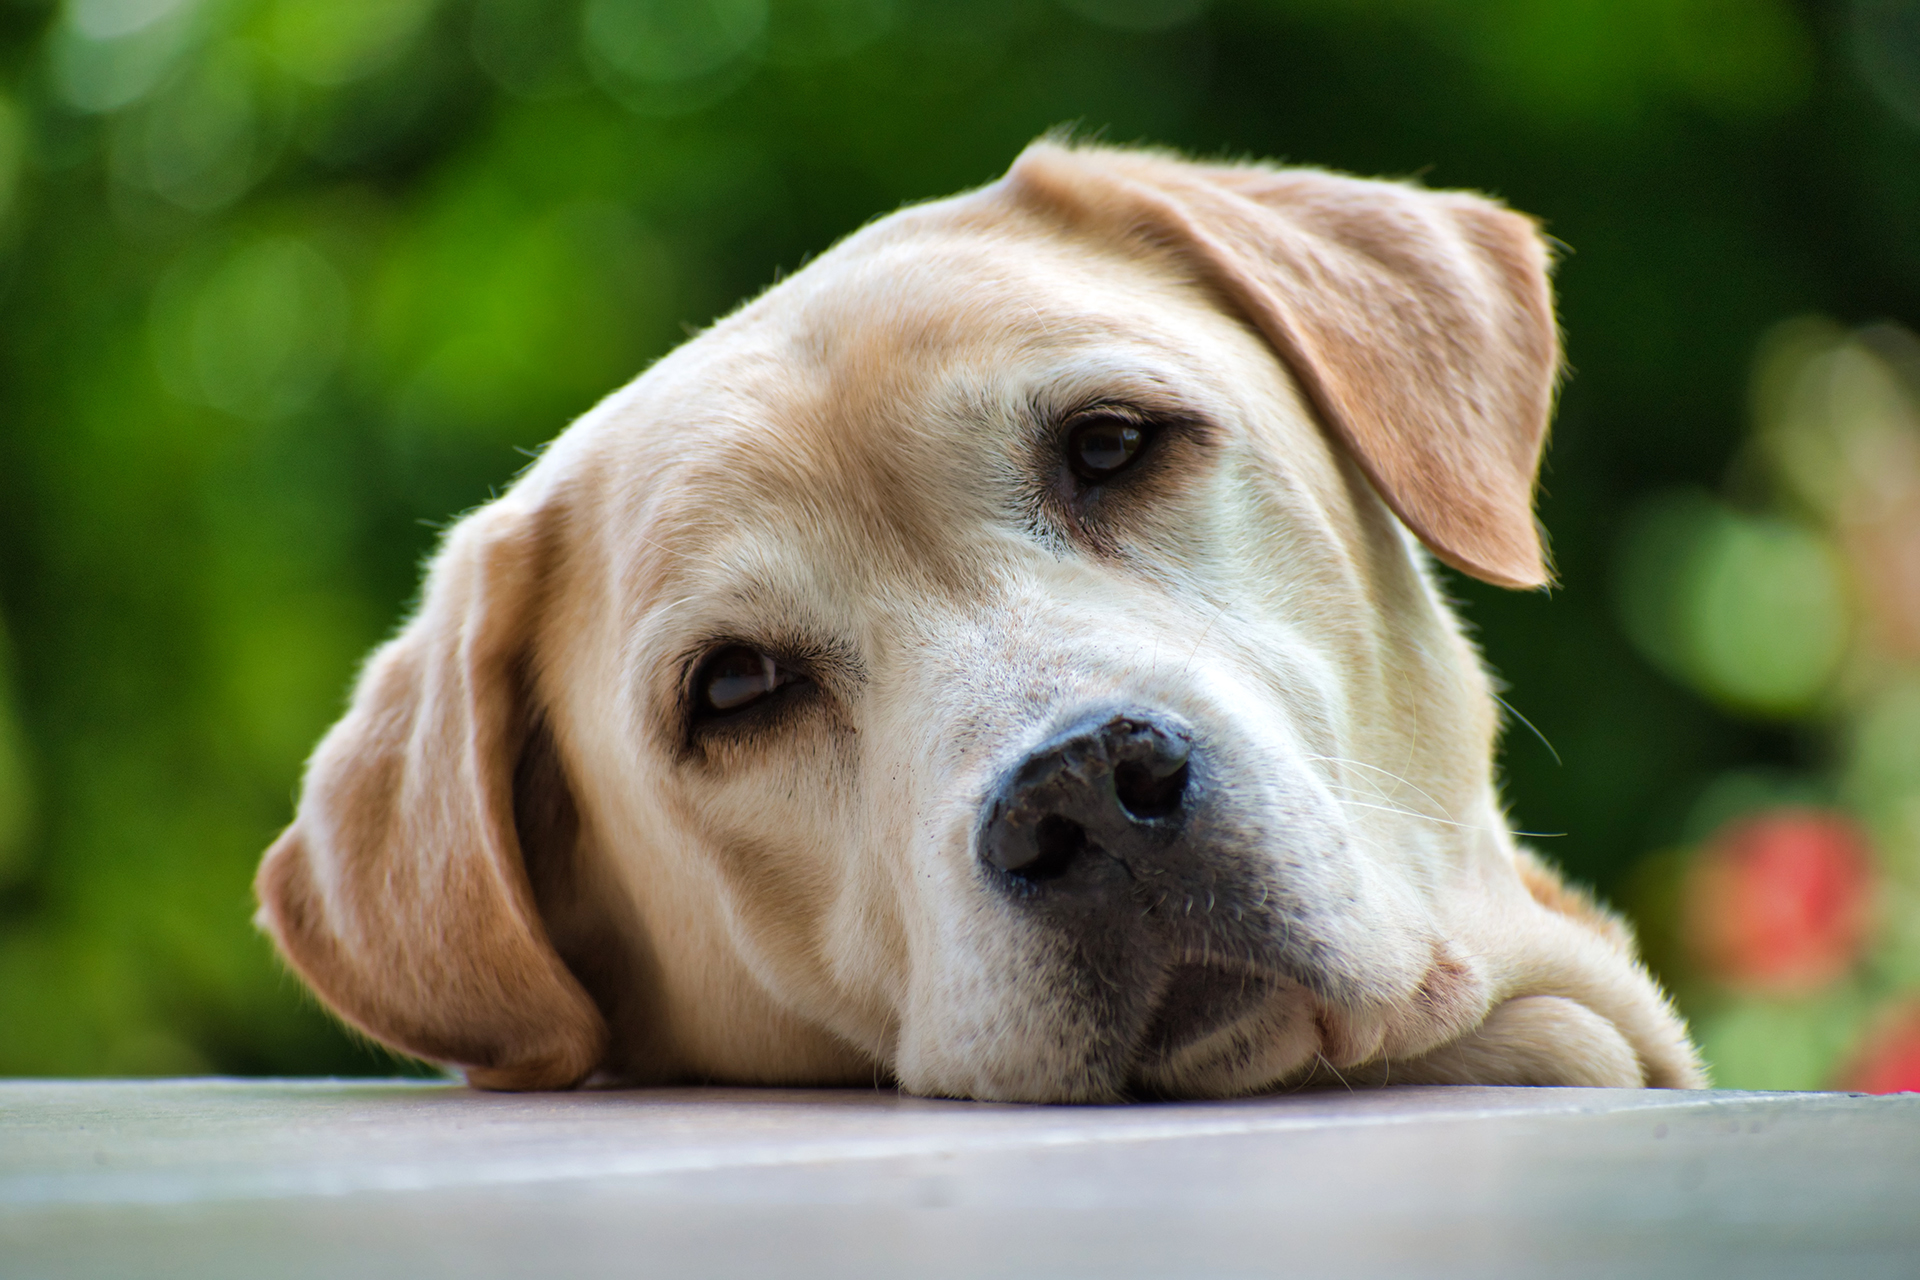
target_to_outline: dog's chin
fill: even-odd
[[[1145,1037],[1143,1052],[1152,1059],[1164,1060],[1240,1021],[1268,999],[1279,984],[1259,971],[1202,961],[1180,964],[1173,969]]]
[[[1141,1098],[1216,1098],[1242,1095],[1273,1087],[1308,1070],[1320,1055],[1321,1032],[1312,995],[1301,985],[1278,975],[1237,966],[1203,962],[1177,966],[1146,1033],[1125,1092]]]

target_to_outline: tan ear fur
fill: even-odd
[[[1483,580],[1514,588],[1539,587],[1551,578],[1531,502],[1560,364],[1545,245],[1533,221],[1482,197],[1301,169],[1202,165],[1151,153],[1041,142],[1022,153],[1005,180],[1013,196],[1109,236],[1147,240],[1180,254],[1263,334],[1290,366],[1327,426],[1359,464],[1391,509],[1442,561]]]
[[[295,821],[267,853],[256,880],[261,922],[291,965],[341,1017],[373,1038],[410,1054],[462,1066],[475,1086],[502,1089],[560,1088],[579,1083],[604,1057],[608,1033],[600,1014],[551,946],[538,915],[515,830],[512,774],[529,719],[521,693],[529,631],[549,553],[542,514],[512,507],[510,498],[470,517],[454,530],[431,571],[422,608],[402,633],[376,653],[361,676],[349,712],[324,739],[309,764]]]

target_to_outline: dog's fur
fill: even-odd
[[[1532,588],[1548,578],[1530,502],[1559,360],[1543,242],[1532,222],[1483,198],[1299,169],[1192,164],[1163,154],[1038,143],[995,185],[885,217],[680,348],[563,433],[505,496],[463,519],[435,559],[418,615],[368,663],[348,712],[312,758],[295,822],[268,853],[258,879],[263,921],[294,968],[355,1028],[494,1089],[560,1088],[591,1080],[836,1084],[890,1079],[916,1093],[1028,1101],[1234,1095],[1312,1079],[1684,1087],[1703,1081],[1693,1047],[1620,924],[1514,844],[1491,777],[1497,717],[1486,674],[1427,569],[1423,551],[1488,582]],[[979,854],[982,807],[998,779],[1075,714],[1106,706],[1151,707],[1187,724],[1215,782],[1197,871],[1156,884],[1132,865],[1122,913],[1098,928],[1061,927]],[[773,654],[805,678],[741,720],[689,720],[694,671],[727,642]],[[1090,405],[1121,406],[1158,430],[1141,465],[1109,485],[1081,486],[1061,465],[1061,424]],[[1178,1045],[1153,1040],[1193,973],[1239,975],[1239,1012]]]

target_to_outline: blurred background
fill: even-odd
[[[1048,127],[1479,188],[1540,216],[1565,249],[1558,277],[1570,362],[1541,503],[1562,581],[1551,594],[1511,595],[1452,580],[1517,713],[1503,756],[1514,819],[1542,851],[1631,915],[1728,1087],[1920,1089],[1920,347],[1907,327],[1920,322],[1920,0],[337,0],[0,0],[0,1074],[394,1072],[405,1064],[350,1039],[302,996],[249,926],[251,869],[289,812],[303,756],[339,710],[357,660],[403,616],[438,529],[506,484],[542,440],[685,336],[880,211],[989,180]]]

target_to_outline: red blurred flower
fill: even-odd
[[[1841,1088],[1870,1093],[1920,1092],[1920,1000],[1897,1008],[1881,1019],[1841,1079]]]
[[[1865,839],[1854,824],[1840,814],[1819,810],[1782,808],[1739,820],[1721,829],[1696,855],[1683,886],[1682,921],[1687,943],[1704,970],[1731,986],[1783,994],[1813,991],[1841,977],[1859,956],[1868,932],[1872,872]]]

